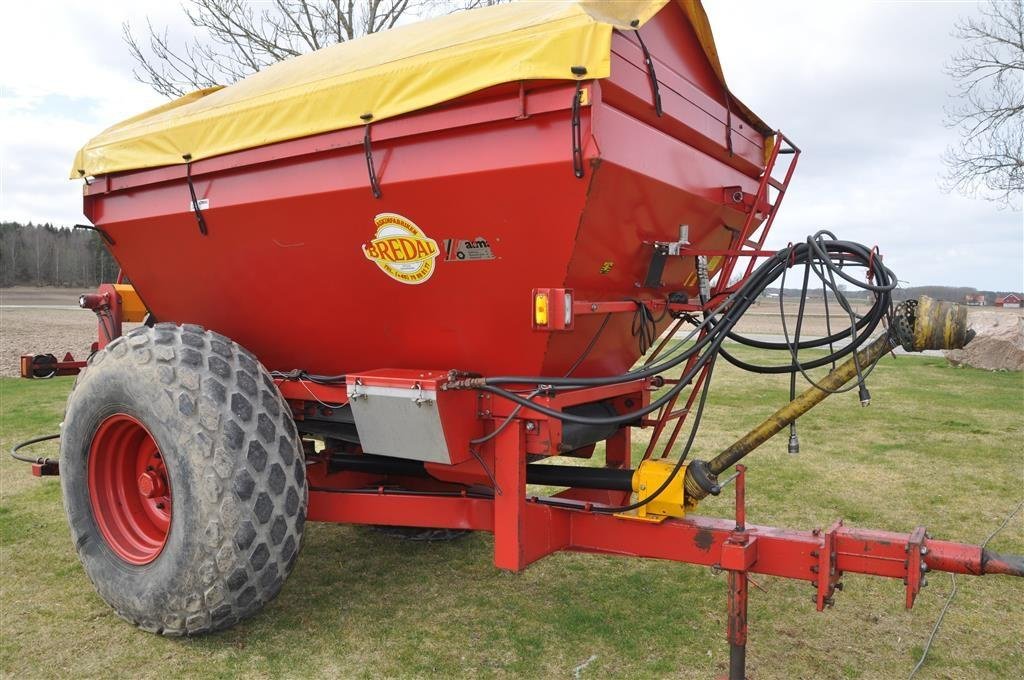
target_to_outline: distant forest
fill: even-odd
[[[93,287],[100,283],[114,281],[120,268],[105,247],[101,236],[94,231],[73,229],[45,224],[40,225],[11,222],[0,222],[0,287],[16,286]]]
[[[11,222],[0,222],[0,287],[16,286],[93,287],[100,283],[113,281],[117,275],[119,267],[105,247],[101,236],[94,231],[73,229],[45,224],[40,225]],[[992,305],[998,295],[1020,291],[982,291],[968,287],[932,286],[920,286],[897,289],[893,297],[898,300],[915,298],[923,294],[938,299],[963,302],[966,295],[985,294],[987,304]],[[799,296],[799,289],[786,288],[785,293],[786,298]],[[855,299],[864,296],[863,292],[847,289],[846,294]],[[821,288],[809,292],[810,299],[821,299]],[[779,289],[772,287],[765,292],[777,293]]]
[[[917,286],[897,289],[892,297],[897,300],[916,299],[922,295],[926,295],[936,299],[954,302],[965,302],[966,295],[985,295],[985,305],[994,305],[997,298],[1015,291],[989,291],[966,287],[932,286]]]
[[[962,287],[933,285],[925,286],[901,287],[894,290],[892,296],[895,301],[901,301],[911,299],[916,299],[924,295],[940,300],[963,303],[967,295],[975,296],[985,295],[985,305],[994,305],[997,298],[1016,291],[995,291],[981,290],[971,287]],[[846,286],[844,293],[850,300],[866,300],[870,295],[865,291]],[[822,288],[808,290],[808,300],[822,300]],[[786,287],[784,294],[786,299],[799,297],[801,293],[800,289]],[[776,298],[778,291],[778,287],[769,287],[765,292],[766,296],[770,294]],[[833,300],[836,296],[829,290],[829,300]]]

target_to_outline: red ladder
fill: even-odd
[[[742,228],[734,234],[724,266],[717,274],[717,282],[704,309],[711,309],[750,276],[758,259],[764,256],[764,244],[794,173],[801,150],[781,131],[777,131],[755,194]],[[655,427],[643,458],[648,459],[653,455],[669,422],[675,421],[667,441],[663,447],[660,457],[665,458],[675,445],[682,427],[707,376],[709,367],[705,367],[695,378],[682,408],[677,408],[680,393],[676,395],[659,410],[656,418],[645,419],[643,425]],[[672,324],[648,361],[653,360],[676,335],[684,323],[682,318]],[[749,258],[743,278],[734,286],[729,285],[736,262],[743,257]],[[781,182],[772,175],[780,155],[793,155]],[[697,357],[691,357],[683,370],[684,375],[691,368]],[[678,384],[678,379],[665,379],[667,385]],[[773,202],[769,201],[772,188],[776,193]],[[702,330],[698,340],[706,332]]]

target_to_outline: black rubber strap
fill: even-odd
[[[572,148],[572,155],[574,175],[578,178],[584,178],[584,165],[582,143],[581,125],[582,89],[583,81],[577,81],[572,105],[571,118]]]
[[[643,53],[645,65],[647,69],[649,78],[651,85],[655,110],[658,117],[663,117],[662,101],[660,93],[660,88],[655,69],[653,59],[640,33],[639,29],[635,29],[635,34],[638,40]]]
[[[372,148],[370,126],[370,121],[374,116],[368,113],[361,116],[366,123],[364,133],[363,145],[369,179],[373,196],[377,199],[382,198],[382,193],[377,175],[375,169]]]
[[[109,234],[101,228],[90,225],[77,224],[72,228],[77,229],[90,230],[99,233],[104,240],[110,245],[117,245],[113,238],[109,236]]]
[[[186,163],[186,178],[190,194],[193,210],[195,214],[200,233],[205,237],[208,233],[207,224],[200,208],[197,196],[195,190],[191,174],[191,154],[186,154],[182,156]]]

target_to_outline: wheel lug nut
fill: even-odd
[[[160,475],[150,469],[140,475],[138,479],[138,489],[140,494],[146,498],[155,498],[165,495],[164,482]]]

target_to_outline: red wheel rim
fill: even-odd
[[[137,419],[126,414],[114,414],[101,422],[92,440],[88,458],[88,481],[91,505],[97,525],[110,548],[124,561],[136,565],[143,565],[153,561],[160,553],[167,540],[171,516],[171,489],[163,459],[151,434]]]

